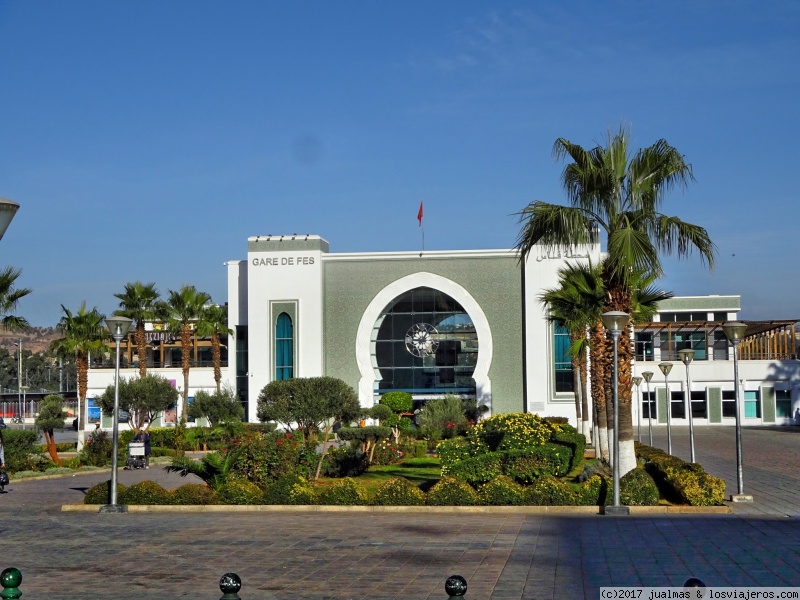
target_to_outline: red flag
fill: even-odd
[[[423,202],[421,201],[418,212],[417,218],[419,222],[420,227],[421,226],[423,217]]]

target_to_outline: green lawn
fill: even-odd
[[[383,466],[371,466],[368,471],[357,478],[358,483],[363,485],[367,492],[373,495],[382,484],[393,477],[404,477],[424,491],[428,490],[440,479],[441,473],[440,460],[434,457],[416,458],[408,459],[399,464]],[[325,485],[335,480],[321,477],[320,484]]]

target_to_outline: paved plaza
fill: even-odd
[[[743,434],[745,492],[755,497],[754,505],[735,505],[731,515],[672,515],[615,517],[590,515],[310,513],[132,513],[120,515],[60,512],[61,503],[79,502],[86,488],[108,477],[105,473],[14,483],[0,499],[0,567],[15,566],[23,572],[22,599],[92,598],[105,599],[220,598],[218,579],[229,570],[242,576],[242,600],[282,598],[334,599],[445,598],[444,581],[451,574],[461,574],[469,581],[468,599],[598,599],[601,586],[679,586],[691,575],[717,586],[800,586],[800,427],[746,429]],[[698,461],[711,473],[727,480],[729,494],[736,491],[733,428],[712,427],[695,430]],[[188,481],[156,467],[146,471],[120,471],[120,481],[127,484],[149,477],[170,488]],[[688,429],[673,428],[673,453],[688,459]],[[658,447],[666,446],[666,430],[657,428],[654,442]]]

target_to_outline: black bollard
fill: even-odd
[[[220,600],[242,600],[238,594],[238,593],[241,588],[241,579],[237,574],[228,572],[224,574],[221,578],[219,583],[219,587],[223,594]]]
[[[21,573],[18,569],[11,567],[12,568],[7,568],[0,573],[0,584],[3,589],[0,593],[0,597],[4,600],[9,599],[17,599],[21,597],[22,593],[19,589],[22,579]]]
[[[687,579],[683,585],[684,588],[690,588],[707,587],[705,583],[699,578],[692,577]]]
[[[467,582],[465,578],[459,575],[451,575],[446,581],[445,586],[445,590],[449,598],[458,597],[463,597],[467,591]]]

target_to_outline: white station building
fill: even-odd
[[[533,251],[522,264],[514,249],[419,252],[330,253],[328,241],[315,235],[249,237],[246,259],[227,262],[229,326],[235,333],[222,379],[242,397],[248,420],[255,421],[258,394],[271,381],[295,377],[330,376],[340,378],[356,389],[362,406],[372,406],[384,392],[406,391],[422,402],[451,394],[477,397],[493,413],[527,411],[546,416],[565,416],[575,425],[573,383],[566,332],[549,321],[538,296],[546,289],[558,286],[558,270],[569,262],[590,260],[597,265],[602,256],[599,243],[559,252]],[[653,417],[653,424],[666,424],[668,388],[673,425],[687,424],[689,412],[697,425],[733,425],[735,415],[732,349],[720,328],[724,322],[736,320],[741,307],[739,296],[676,297],[661,303],[656,321],[638,326],[632,342],[636,350],[635,376],[648,371],[654,373],[648,389],[643,382],[635,392],[637,408],[633,419]],[[800,423],[800,370],[794,321],[749,322],[746,338],[740,345],[739,377],[743,425]],[[154,345],[147,359],[153,370],[181,385],[180,363],[169,358],[174,349],[162,333],[151,329]],[[190,376],[190,397],[197,389],[214,389],[212,366],[202,359],[206,350],[198,343]],[[89,398],[100,394],[113,380],[113,369],[90,369]],[[676,352],[684,347],[696,350],[690,369],[691,390],[688,399],[686,370]],[[131,337],[123,352],[132,368],[122,368],[121,376],[136,376],[136,349]],[[657,364],[667,361],[675,365],[668,377],[663,376]]]

